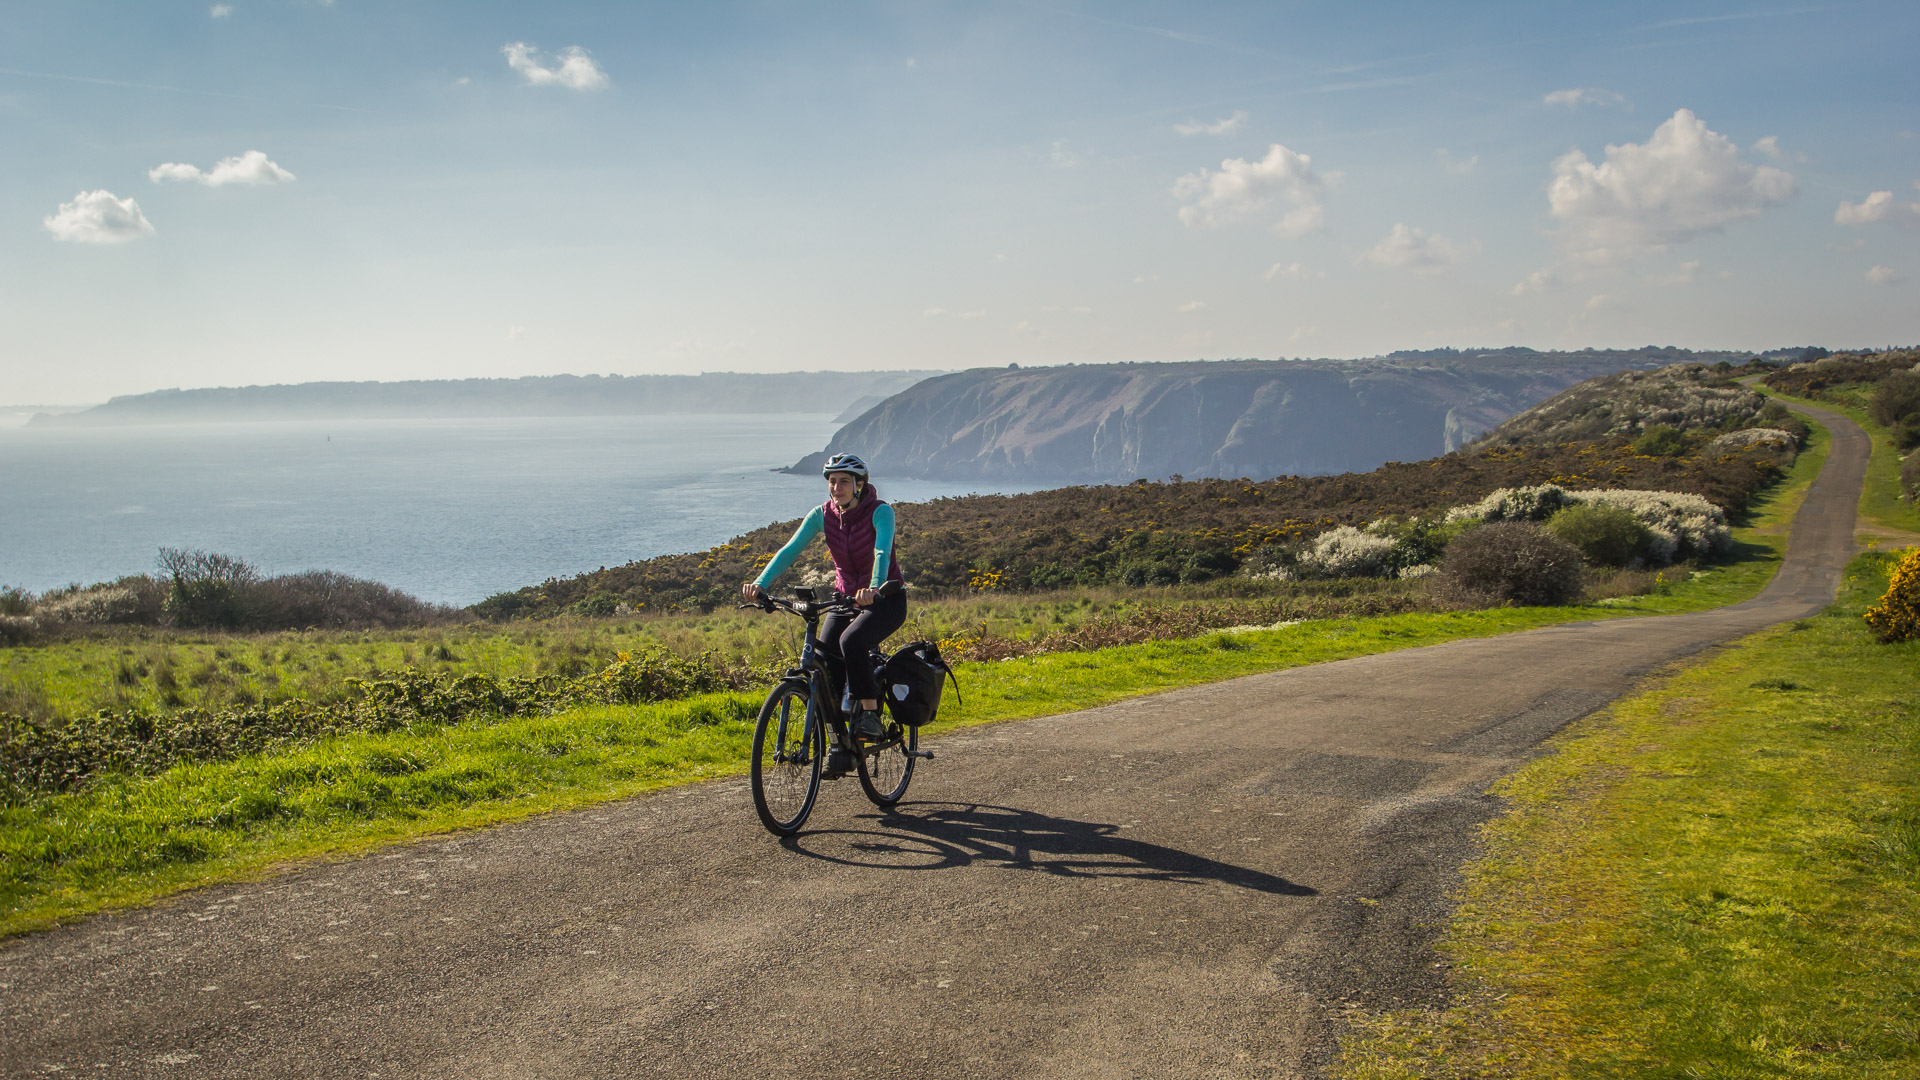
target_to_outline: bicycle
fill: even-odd
[[[836,696],[818,637],[818,624],[826,613],[857,610],[852,598],[829,589],[823,597],[810,587],[799,587],[791,600],[763,593],[759,604],[741,604],[737,607],[789,612],[805,621],[805,632],[799,663],[786,671],[759,711],[753,740],[750,775],[755,808],[765,828],[782,838],[799,832],[816,803],[822,781],[829,732],[838,747],[853,755],[860,783],[868,799],[881,809],[893,808],[905,794],[919,760],[933,760],[933,752],[918,749],[918,727],[901,723],[887,710],[882,740],[857,740],[848,729],[847,713]],[[884,598],[897,592],[901,584],[889,581],[879,591]],[[875,654],[847,661],[880,664]]]

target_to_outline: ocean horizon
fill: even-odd
[[[37,592],[153,571],[160,547],[212,550],[242,558],[267,575],[324,569],[376,580],[430,601],[466,606],[495,593],[638,559],[709,548],[755,527],[799,517],[825,497],[820,479],[774,472],[825,445],[838,426],[831,415],[802,413],[530,418],[345,419],[87,428],[0,427],[0,584]],[[875,484],[889,501],[909,502],[970,493],[1036,490],[1038,486],[876,478]]]

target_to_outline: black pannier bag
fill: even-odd
[[[910,642],[891,654],[883,666],[880,675],[882,690],[889,712],[902,724],[917,726],[931,722],[937,714],[945,681],[952,678],[958,695],[958,684],[950,666],[940,655],[937,644],[927,641]]]

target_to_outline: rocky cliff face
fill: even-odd
[[[927,478],[1105,483],[1173,477],[1264,477],[1368,471],[1386,462],[1420,460],[1455,449],[1515,413],[1587,378],[1628,368],[1647,368],[1681,359],[1716,361],[1724,356],[1664,349],[1550,354],[1511,348],[1482,354],[1440,350],[1367,361],[1234,361],[969,370],[926,380],[880,403],[840,429],[823,452],[798,462],[791,471],[810,472],[831,452],[856,452],[867,459],[878,474]]]

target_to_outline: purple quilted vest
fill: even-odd
[[[843,515],[834,501],[829,498],[824,505],[824,536],[836,569],[836,588],[843,593],[850,594],[870,584],[877,531],[872,520],[875,509],[881,504],[876,488],[869,482],[855,506]],[[890,560],[887,580],[904,581],[896,556]]]

